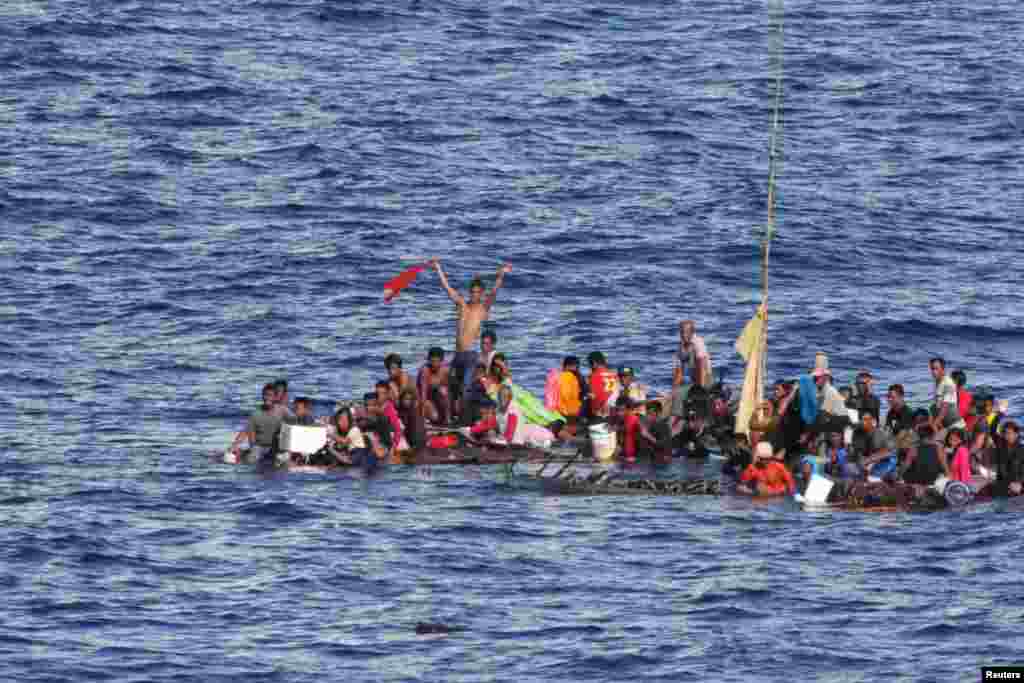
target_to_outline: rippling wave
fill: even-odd
[[[407,264],[438,255],[458,285],[508,259],[515,266],[494,310],[494,324],[519,382],[536,390],[565,353],[601,350],[655,388],[668,388],[677,320],[695,317],[724,378],[738,384],[743,370],[731,345],[759,300],[757,239],[764,220],[772,64],[767,8],[743,4],[403,2],[316,0],[106,4],[17,0],[0,5],[0,214],[9,228],[0,239],[2,426],[0,584],[9,596],[0,637],[0,677],[16,681],[629,680],[968,680],[985,664],[1019,662],[1024,603],[1015,589],[1019,505],[997,502],[963,514],[906,515],[807,514],[778,501],[553,498],[484,468],[397,468],[381,476],[267,476],[210,462],[256,402],[262,382],[284,376],[325,411],[379,379],[385,353],[399,352],[413,368],[431,345],[451,346],[454,315],[433,274],[425,274],[392,305],[382,304],[381,284]],[[915,406],[930,400],[929,356],[941,355],[1018,406],[1024,398],[1018,224],[1023,212],[1021,7],[852,2],[786,5],[784,126],[778,235],[772,250],[769,367],[780,378],[807,371],[817,350],[827,350],[840,381],[871,367],[882,383],[903,382]],[[450,635],[416,635],[417,623],[449,624]]]

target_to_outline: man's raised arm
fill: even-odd
[[[491,307],[495,301],[498,291],[503,285],[505,275],[511,272],[512,268],[510,264],[501,264],[497,272],[494,288],[488,293],[485,303],[487,309]]]
[[[465,302],[461,295],[451,287],[441,266],[439,258],[431,259],[431,263],[438,274],[442,286],[452,301],[459,306],[465,305]]]

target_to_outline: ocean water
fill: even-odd
[[[932,515],[807,514],[786,503],[759,505],[731,499],[559,499],[504,479],[496,468],[396,468],[374,479],[307,475],[268,477],[210,461],[257,402],[261,383],[283,376],[323,409],[371,387],[392,351],[414,368],[431,345],[452,346],[454,312],[431,272],[387,306],[382,283],[411,263],[439,256],[455,284],[513,265],[492,317],[518,382],[537,390],[560,356],[599,349],[654,388],[668,388],[678,320],[695,318],[724,379],[739,384],[743,367],[731,345],[759,301],[757,237],[765,224],[771,94],[781,48],[784,87],[778,235],[772,246],[768,367],[773,377],[795,377],[823,350],[841,382],[870,367],[883,385],[902,381],[914,406],[928,402],[928,358],[942,354],[974,384],[991,384],[1020,416],[1024,387],[1020,227],[1024,212],[1024,6],[1017,2],[785,2],[778,36],[779,5],[760,2],[498,2],[6,0],[0,4],[0,379],[0,504],[6,520],[0,531],[0,679],[15,681],[877,681],[977,681],[980,666],[1024,661],[1019,512],[1014,504]],[[421,620],[461,628],[449,636],[416,636]]]

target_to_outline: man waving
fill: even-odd
[[[453,368],[457,373],[461,373],[463,392],[471,384],[474,370],[479,360],[479,353],[475,350],[483,322],[488,319],[490,310],[503,283],[505,275],[511,272],[511,265],[504,264],[498,268],[494,287],[484,296],[484,282],[479,278],[474,278],[470,283],[468,301],[450,285],[438,258],[431,261],[438,274],[442,286],[457,308],[455,355],[453,361]]]

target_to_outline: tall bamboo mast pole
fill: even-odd
[[[771,56],[775,73],[775,87],[771,133],[769,147],[768,213],[767,222],[761,243],[762,267],[761,271],[762,303],[767,304],[769,281],[769,266],[770,244],[776,228],[776,203],[777,199],[776,184],[780,154],[779,145],[780,141],[783,71],[783,0],[772,0],[770,13],[772,21]]]
[[[784,46],[783,33],[783,0],[770,0],[771,42],[771,60],[775,73],[775,88],[771,132],[769,146],[769,170],[767,208],[767,220],[761,243],[761,277],[762,293],[761,314],[766,319],[762,326],[760,374],[763,383],[767,377],[767,325],[769,278],[770,244],[776,230],[776,209],[777,197],[776,184],[780,160],[781,118],[783,71],[783,50]]]

